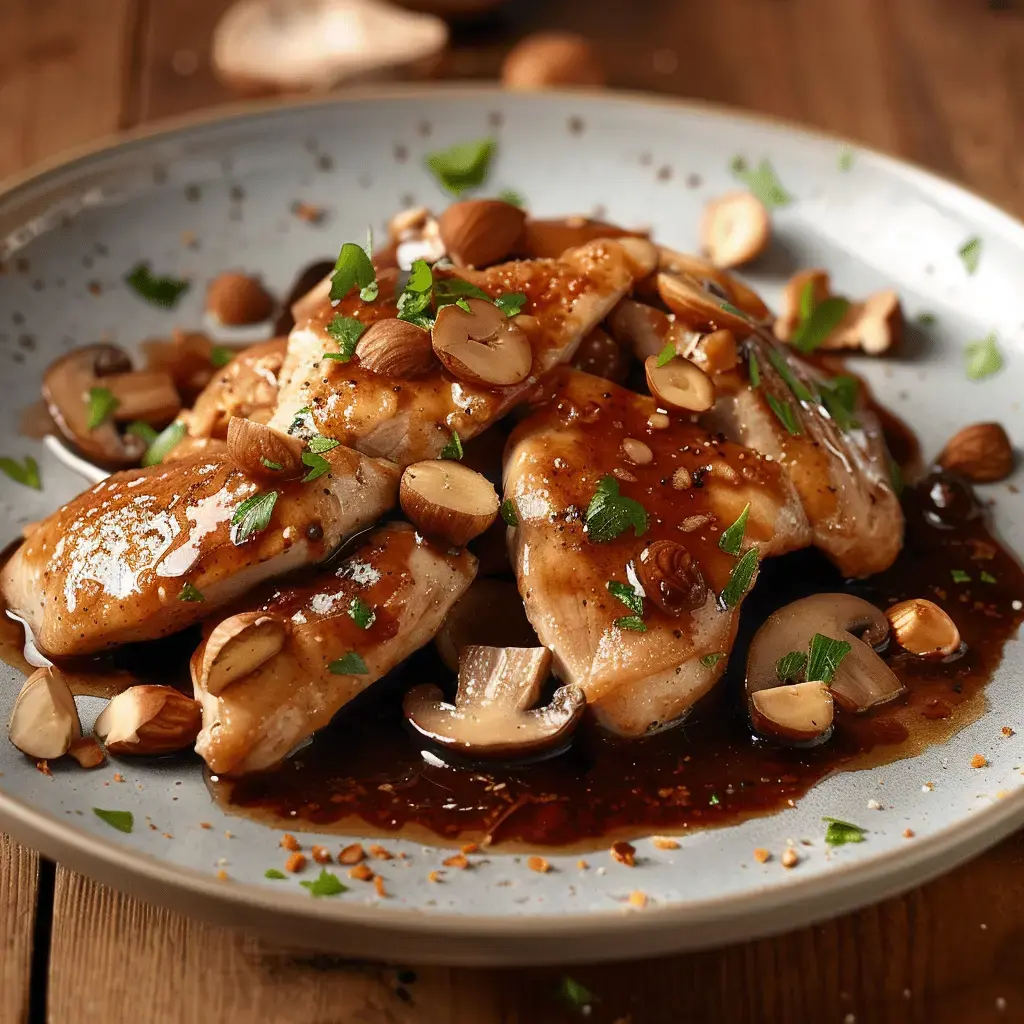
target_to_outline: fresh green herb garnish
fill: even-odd
[[[505,314],[509,318],[516,316],[520,313],[528,300],[526,294],[521,292],[502,293],[493,301]]]
[[[339,347],[339,353],[324,353],[325,358],[330,358],[346,362],[352,358],[359,340],[368,327],[358,319],[335,314],[325,329],[331,338],[337,342]]]
[[[439,456],[441,459],[462,460],[464,453],[460,437],[457,432],[453,430],[450,439],[442,449]]]
[[[798,310],[799,318],[799,322],[804,322],[811,316],[817,303],[815,292],[815,281],[812,279],[806,281],[802,286],[799,297],[799,306]]]
[[[372,608],[368,605],[359,597],[355,597],[351,601],[348,608],[348,614],[359,627],[365,630],[370,628],[374,623],[376,619],[376,615]]]
[[[559,996],[570,1008],[582,1013],[586,1009],[600,1002],[600,999],[583,985],[566,974],[561,979],[559,986]]]
[[[779,401],[775,396],[766,394],[765,397],[769,405],[789,434],[794,436],[802,434],[802,429],[799,417],[789,401]]]
[[[458,196],[469,189],[481,186],[488,175],[491,160],[496,148],[496,141],[488,137],[456,144],[451,147],[428,154],[425,159],[426,165],[441,186],[453,195]]]
[[[519,517],[515,505],[511,499],[505,499],[502,503],[500,507],[501,516],[507,525],[514,528],[519,526]]]
[[[142,421],[132,421],[125,429],[126,434],[138,437],[145,443],[147,447],[151,446],[158,438],[158,432],[149,424]]]
[[[719,305],[721,309],[745,320],[749,321],[750,317],[747,313],[740,309],[730,302],[726,300],[719,300]]]
[[[512,188],[506,188],[499,191],[498,198],[504,202],[521,208],[527,206],[527,201],[521,193]]]
[[[798,678],[808,662],[807,655],[799,651],[792,651],[776,661],[776,672],[779,679],[784,682]]]
[[[638,616],[626,616],[615,619],[613,624],[617,627],[621,629],[638,632],[647,632],[647,627],[642,618]]]
[[[748,502],[735,522],[722,533],[719,542],[719,546],[722,551],[734,556],[740,555],[751,506]]]
[[[717,652],[704,655],[699,660],[701,665],[708,668],[714,668],[723,659],[728,656],[723,652]]]
[[[467,300],[463,298],[458,298],[454,304],[460,309],[468,313],[472,313],[472,309],[469,305]]]
[[[321,455],[311,451],[302,452],[301,459],[302,463],[310,469],[302,479],[302,482],[310,482],[317,479],[322,476],[330,470],[331,464]]]
[[[810,681],[815,681],[827,684],[831,682],[840,664],[853,648],[849,642],[831,638],[817,632],[810,641],[809,656],[806,666],[806,678]]]
[[[191,286],[188,281],[153,275],[146,263],[140,263],[125,276],[125,281],[140,297],[154,305],[169,309],[174,307],[181,296]]]
[[[261,456],[260,462],[264,467],[272,471],[279,471],[283,469],[283,465],[280,463]]]
[[[369,670],[363,658],[356,652],[352,651],[333,661],[329,664],[328,669],[332,674],[345,675],[364,675],[369,674]]]
[[[792,202],[793,198],[782,185],[769,159],[763,159],[756,168],[750,168],[745,159],[738,156],[731,161],[732,173],[769,209],[783,207]]]
[[[998,581],[996,577],[986,571],[981,571],[980,576],[980,581],[987,584],[996,584]]]
[[[972,380],[980,380],[996,374],[1004,368],[1004,360],[997,344],[995,332],[983,339],[969,343],[965,349],[967,360],[966,376]]]
[[[902,468],[896,461],[890,458],[889,462],[890,482],[894,494],[898,497],[902,495],[905,485]]]
[[[811,353],[823,344],[844,319],[850,307],[849,300],[839,296],[831,296],[814,306],[813,311],[797,326],[790,343],[802,353]]]
[[[311,896],[316,898],[336,896],[348,891],[348,887],[341,882],[336,875],[322,868],[320,875],[314,880],[301,881],[300,885],[308,890]]]
[[[120,404],[119,400],[109,389],[101,387],[94,387],[89,390],[88,401],[87,427],[90,431],[95,429],[107,421]]]
[[[269,880],[284,880],[288,877],[284,873],[277,869],[271,868],[265,871],[264,877]]]
[[[982,241],[979,237],[975,236],[965,242],[958,251],[960,257],[966,269],[968,274],[973,275],[979,268],[983,245]]]
[[[345,298],[354,287],[364,289],[376,281],[376,273],[369,256],[363,247],[355,243],[346,242],[340,250],[331,279],[330,297],[332,301],[339,301]]]
[[[270,522],[279,492],[274,490],[254,495],[240,503],[232,516],[230,523],[230,536],[233,544],[239,546],[267,528]]]
[[[340,441],[317,434],[309,439],[307,446],[309,451],[318,454],[325,453],[332,450],[340,445]]]
[[[721,603],[727,608],[734,608],[752,587],[758,573],[759,563],[757,549],[752,547],[742,557],[733,568],[728,581],[720,596]]]
[[[838,163],[838,167],[841,172],[848,172],[853,167],[855,160],[855,151],[850,147],[843,147],[839,154]]]
[[[210,356],[210,362],[216,368],[222,368],[232,361],[236,353],[230,349],[223,346],[215,346],[211,349]]]
[[[668,341],[658,355],[656,360],[656,364],[659,368],[668,364],[677,355],[674,341]]]
[[[825,838],[826,845],[835,846],[850,844],[864,842],[867,830],[857,825],[838,819],[830,817],[823,817],[823,821],[827,823]]]
[[[931,326],[935,324],[938,318],[934,313],[923,311],[918,314],[916,318],[918,324],[925,326]]]
[[[179,601],[194,603],[206,601],[204,595],[194,585],[189,582],[185,582],[178,596]]]
[[[482,289],[472,283],[456,277],[435,279],[433,283],[435,308],[439,310],[448,304],[458,304],[460,298],[464,304],[468,298],[481,299],[492,303],[490,295]]]
[[[716,806],[720,805],[720,799],[717,795],[713,793],[710,797],[708,802],[709,806]]]
[[[131,834],[133,830],[134,820],[133,813],[129,811],[107,810],[93,807],[92,809],[95,815],[110,826],[126,834]]]
[[[593,542],[600,543],[612,540],[632,526],[635,537],[640,537],[646,532],[648,523],[647,513],[639,503],[633,499],[620,495],[618,482],[614,476],[606,475],[601,479],[587,509],[585,520],[586,533]]]
[[[7,457],[0,457],[0,471],[19,484],[38,490],[42,490],[38,464],[32,456],[26,456],[23,465],[13,458]]]
[[[410,276],[397,302],[397,317],[429,331],[433,324],[433,318],[430,314],[431,296],[434,284],[431,268],[425,260],[419,259],[412,264]]]
[[[819,382],[819,390],[822,402],[831,417],[836,423],[840,430],[847,431],[859,425],[854,415],[856,409],[859,387],[857,379],[847,375],[839,375],[830,382]]]
[[[606,583],[607,590],[637,616],[643,616],[643,598],[629,585],[615,580]]]
[[[183,440],[187,433],[187,429],[184,423],[176,421],[170,424],[160,432],[148,447],[141,461],[142,466],[146,467],[162,463],[169,453]]]
[[[792,393],[801,401],[814,402],[814,395],[796,376],[785,355],[776,349],[768,348],[769,360]]]
[[[955,583],[966,583],[971,582],[972,578],[969,573],[961,569],[952,569],[950,572],[951,577]]]
[[[759,362],[755,353],[752,350],[749,355],[748,364],[748,372],[751,387],[757,389],[760,384],[761,378]]]

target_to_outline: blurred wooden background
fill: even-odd
[[[612,86],[711,99],[818,126],[916,161],[954,178],[1018,213],[1024,213],[1024,10],[1013,0],[556,0],[511,0],[497,15],[456,27],[444,71],[449,78],[495,78],[509,46],[528,32],[553,27],[585,30],[603,50]],[[208,1019],[227,1024],[257,1021],[380,1024],[518,1024],[579,1019],[554,996],[565,970],[494,971],[375,967],[293,953],[138,904],[39,858],[0,836],[0,1023],[52,1021],[56,1024],[167,1024]],[[800,933],[712,952],[629,965],[572,968],[568,972],[601,998],[587,1020],[620,1024],[679,1024],[690,1021],[748,1024],[850,1024],[918,1022],[957,1024],[1024,1021],[1024,835],[1019,835],[965,867],[909,895]],[[65,149],[156,119],[181,114],[232,99],[208,66],[209,36],[229,0],[0,0],[0,178]]]

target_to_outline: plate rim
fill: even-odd
[[[185,913],[221,917],[245,907],[246,924],[260,915],[357,928],[380,937],[445,935],[467,941],[493,940],[479,955],[454,955],[442,948],[416,955],[423,962],[498,964],[548,961],[552,942],[588,933],[592,942],[581,957],[562,947],[560,961],[595,960],[594,945],[604,941],[606,958],[629,958],[709,945],[672,931],[676,927],[687,932],[702,924],[715,925],[718,944],[790,930],[893,896],[939,875],[1003,839],[1024,822],[1024,787],[995,803],[976,809],[936,833],[862,861],[831,867],[828,872],[804,879],[790,876],[785,883],[766,883],[735,894],[650,906],[641,913],[625,913],[618,907],[553,915],[525,914],[468,914],[396,905],[319,900],[250,883],[218,880],[215,876],[140,852],[79,828],[6,792],[0,784],[0,826],[16,839],[124,892],[140,881],[144,897]],[[503,99],[509,92],[490,84],[437,83],[360,88],[320,97],[286,97],[230,103],[114,133],[61,152],[0,181],[0,208],[52,177],[143,146],[169,141],[198,129],[239,126],[271,115],[377,101],[420,99]],[[528,95],[537,101],[578,99],[617,106],[636,104],[760,125],[794,136],[849,146],[879,162],[884,169],[927,191],[953,193],[960,208],[968,210],[981,228],[989,226],[1024,249],[1024,221],[949,177],[843,136],[777,117],[705,101],[632,91],[561,89]],[[729,936],[730,926],[750,921],[750,900],[756,900],[761,923]],[[609,947],[645,936],[653,940],[630,949]],[[197,900],[183,909],[173,895],[184,890]],[[521,943],[544,936],[532,953]]]

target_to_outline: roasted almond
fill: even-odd
[[[68,756],[72,757],[83,769],[90,769],[100,766],[106,759],[103,749],[92,736],[73,740],[68,751]]]
[[[962,429],[949,440],[938,459],[938,464],[945,469],[957,472],[973,482],[985,483],[999,481],[1009,476],[1014,471],[1015,457],[1011,442],[1004,428],[999,423],[990,422],[970,425]]]
[[[924,657],[947,657],[960,649],[961,638],[955,623],[942,608],[927,599],[915,598],[894,605],[885,612],[895,638],[901,647],[914,654]]]
[[[532,349],[526,333],[510,322],[502,310],[491,302],[479,299],[469,299],[469,313],[455,305],[445,306],[438,314],[431,335],[434,352],[449,371],[460,380],[496,387],[509,386],[528,378],[532,364]]]
[[[690,359],[709,375],[728,372],[734,369],[740,360],[735,338],[731,331],[723,329],[704,336],[694,345]]]
[[[792,742],[809,742],[826,736],[833,725],[834,711],[833,698],[827,686],[817,680],[759,690],[751,695],[750,704],[751,725],[760,736]]]
[[[206,310],[222,324],[228,326],[238,326],[259,323],[269,318],[275,309],[275,301],[257,278],[239,272],[224,272],[214,279],[208,287],[206,298]]]
[[[81,725],[72,693],[62,673],[54,666],[38,669],[26,680],[16,699],[9,726],[9,737],[14,746],[30,757],[49,760],[66,754],[72,743],[81,736]]]
[[[526,215],[521,208],[501,200],[485,199],[472,199],[455,203],[448,207],[439,218],[440,236],[449,256],[457,265],[467,267],[484,267],[499,262],[511,252],[522,231]]]
[[[213,695],[217,695],[233,683],[251,673],[275,656],[283,649],[289,634],[289,622],[256,610],[237,614],[221,621],[214,629],[203,645],[193,655],[191,668],[194,683]]]
[[[685,275],[677,275],[659,271],[655,279],[658,293],[663,301],[685,327],[702,332],[709,332],[724,328],[732,331],[737,338],[744,338],[752,333],[753,326],[741,313],[732,311],[729,300],[720,298],[704,288],[696,278]]]
[[[691,361],[676,356],[660,367],[658,357],[652,356],[645,359],[645,371],[648,385],[652,394],[660,404],[688,412],[702,412],[713,407],[715,400],[715,388],[707,374]]]
[[[232,463],[245,474],[259,478],[283,480],[303,475],[307,471],[302,462],[304,443],[299,439],[260,423],[234,415],[229,422],[227,436],[227,454]]]
[[[139,685],[131,687],[114,697],[95,721],[95,732],[103,741],[108,752],[115,755],[153,755],[175,752],[186,748],[194,742],[201,728],[201,707],[198,703],[171,686]]]
[[[646,597],[668,615],[675,617],[703,606],[708,598],[708,589],[698,566],[685,546],[677,542],[665,540],[652,542],[642,553],[636,563],[636,574]]]
[[[877,355],[887,352],[898,344],[902,337],[904,317],[898,295],[891,289],[871,295],[863,304],[853,304],[839,327],[826,339],[821,348],[826,350],[859,349],[868,354]]]
[[[685,253],[662,246],[657,246],[659,271],[694,280],[705,290],[731,303],[754,320],[759,321],[766,319],[770,312],[758,294],[726,270],[716,266],[709,259],[690,253]]]
[[[429,332],[409,322],[395,318],[386,318],[374,322],[360,338],[355,351],[361,366],[377,375],[399,379],[410,379],[427,373],[438,366],[431,342],[431,336]]]
[[[501,503],[494,488],[483,475],[452,460],[427,460],[407,467],[402,476],[399,495],[402,509],[419,531],[425,535],[439,538],[459,548],[486,530],[496,518]]]
[[[150,370],[142,370],[104,376],[100,382],[102,387],[110,391],[118,402],[111,415],[115,422],[123,423],[141,421],[158,428],[165,426],[172,421],[181,409],[181,400],[170,373]]]
[[[600,327],[596,327],[583,338],[572,362],[573,366],[585,372],[621,384],[625,383],[632,361],[632,354],[628,348],[615,339]]]
[[[746,191],[737,191],[725,195],[708,203],[705,209],[701,229],[702,244],[712,262],[718,267],[727,268],[738,266],[754,259],[767,249],[771,236],[771,222],[767,209],[757,197]]]
[[[553,31],[535,33],[524,38],[512,48],[503,62],[501,78],[505,88],[520,90],[533,90],[560,85],[581,85],[600,86],[606,83],[606,71],[600,55],[594,45],[583,36],[573,33]]]

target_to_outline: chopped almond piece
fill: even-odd
[[[200,822],[200,827],[205,830],[208,830],[212,828],[211,823],[207,822]]]
[[[36,762],[36,769],[42,774],[46,776],[52,776],[52,772],[46,759],[41,759]]]
[[[386,898],[388,894],[385,889],[383,877],[376,875],[373,880],[376,895],[381,898]]]
[[[438,871],[434,870],[429,873],[427,877],[429,882],[434,883],[440,883],[442,879]]]
[[[916,833],[912,829],[908,828],[903,831],[903,837],[907,839],[915,837]]]
[[[984,755],[980,754],[976,754],[971,758],[970,766],[975,769],[983,768],[988,766],[988,762]]]
[[[369,854],[376,859],[387,860],[393,859],[393,855],[385,848],[377,844],[373,844],[368,847]]]
[[[345,865],[350,865],[357,864],[365,859],[366,854],[361,844],[355,843],[342,849],[338,856],[338,863]]]
[[[350,878],[361,881],[370,881],[374,878],[374,874],[367,864],[360,863],[350,869],[348,873]]]
[[[784,868],[790,869],[796,866],[800,860],[800,856],[794,848],[790,847],[783,852],[781,859],[781,863]]]
[[[628,842],[620,841],[612,844],[610,851],[612,858],[616,861],[627,866],[631,867],[635,866],[635,859],[636,849]]]
[[[465,855],[460,853],[452,856],[443,861],[444,867],[456,868],[462,870],[466,869],[470,867],[470,863]]]
[[[217,873],[218,880],[225,881],[229,879],[227,872],[223,869],[219,869]]]
[[[1003,736],[1008,738],[1015,735],[1015,730],[1008,726],[1003,726],[1001,730]]]
[[[552,869],[549,863],[545,858],[538,856],[530,856],[527,861],[527,867],[532,871],[539,873],[547,873]]]
[[[332,858],[330,853],[326,847],[319,845],[313,845],[311,849],[311,856],[316,863],[323,865],[331,862]]]
[[[292,211],[295,216],[309,224],[318,225],[324,220],[326,213],[323,207],[308,203],[304,201],[296,201],[292,207]]]
[[[478,848],[477,843],[470,843],[464,844],[461,848],[461,852],[464,854],[471,854],[477,852]]]
[[[674,850],[680,848],[680,843],[673,838],[660,836],[654,836],[651,840],[654,847],[661,850]]]
[[[764,848],[756,848],[753,852],[754,859],[759,863],[763,864],[768,862],[771,858],[771,855],[770,851]]]
[[[580,870],[589,870],[589,863],[583,859],[579,859],[577,862],[577,868]]]
[[[118,772],[113,775],[113,781],[120,783],[124,783],[126,780],[122,773]]]
[[[106,756],[103,750],[95,739],[91,737],[85,737],[72,741],[68,753],[82,768],[89,769],[97,767],[105,762]]]
[[[295,837],[291,834],[285,833],[282,837],[279,845],[284,849],[295,852],[300,850],[301,846]]]
[[[306,856],[299,852],[293,852],[288,858],[285,863],[285,870],[292,873],[296,873],[301,871],[305,868],[307,861]]]
[[[646,906],[648,898],[644,892],[637,890],[630,893],[627,901],[633,906],[641,909]]]

